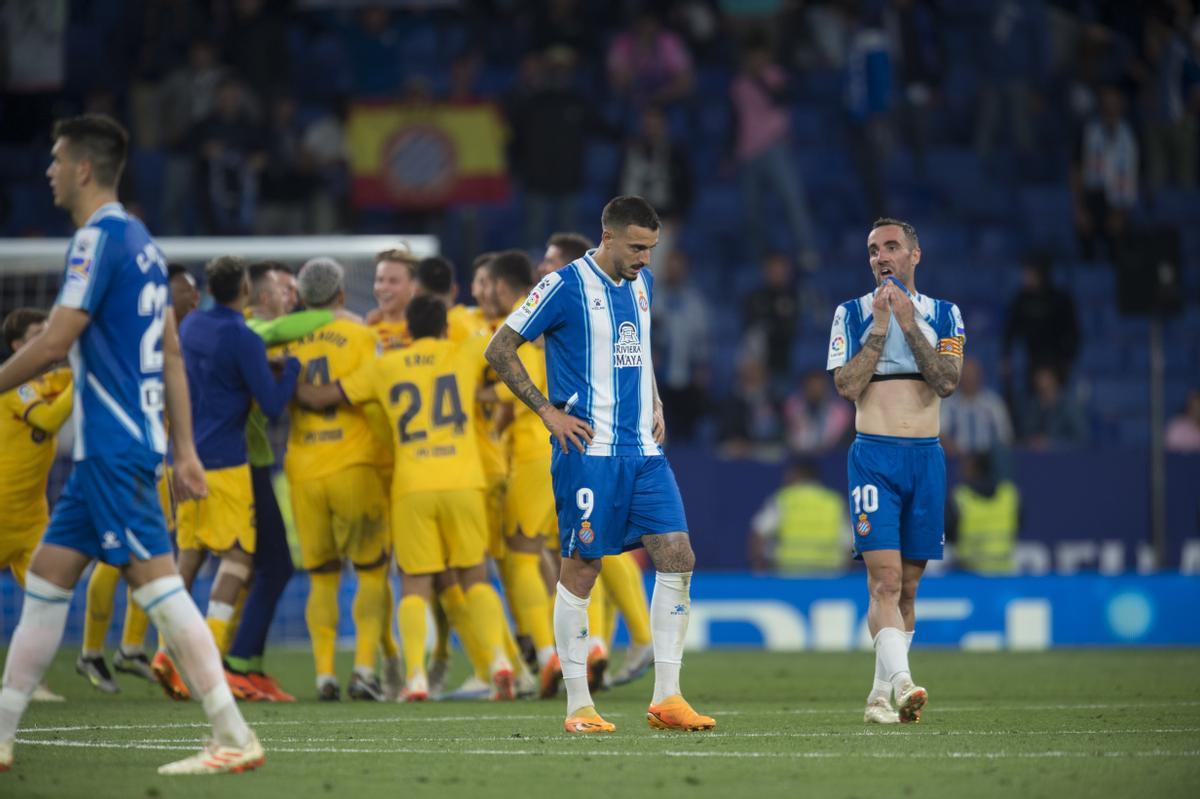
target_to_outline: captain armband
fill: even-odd
[[[952,337],[942,338],[938,340],[937,351],[939,355],[949,355],[962,358],[964,349],[964,336],[954,336]]]

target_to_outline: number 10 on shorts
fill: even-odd
[[[861,513],[872,513],[878,510],[878,491],[876,486],[872,484],[868,484],[861,486],[855,486],[850,493],[854,504],[854,514],[857,515]]]

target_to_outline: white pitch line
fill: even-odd
[[[353,724],[403,724],[505,721],[556,720],[562,715],[556,710],[542,714],[437,716],[424,718],[403,715],[388,717],[345,719],[265,720],[252,720],[252,726],[297,726]],[[937,712],[1047,711],[1200,706],[1200,701],[1063,704],[997,706],[937,705],[933,708]],[[208,728],[209,722],[198,722],[127,725],[82,725],[21,728],[22,733],[161,729],[184,728]],[[758,710],[711,710],[715,716],[765,715],[820,715],[843,716],[856,714],[849,702],[846,706],[828,709],[806,708]],[[606,712],[604,716],[620,719],[627,714]]]
[[[741,759],[837,759],[841,758],[910,759],[911,753],[833,752],[803,752],[787,753],[688,751],[671,750],[650,752],[640,751],[607,751],[589,750],[586,756],[621,757],[695,757]],[[1079,752],[1068,751],[1022,752],[960,752],[928,753],[926,758],[975,759],[1119,758],[1180,757],[1200,757],[1200,750],[1135,750],[1129,751]],[[477,749],[448,752],[443,748],[407,748],[375,749],[348,747],[275,747],[267,749],[268,753],[337,754],[471,755],[486,756],[540,755],[578,757],[580,751],[511,750]],[[97,742],[62,740],[51,741],[16,739],[18,744],[73,748],[132,749],[152,751],[194,750],[196,745],[175,745],[159,744],[132,746],[127,742]]]
[[[824,732],[706,732],[700,740],[712,738],[782,738],[787,739],[906,736],[931,737],[954,736],[977,737],[1003,736],[1007,737],[1057,735],[1130,735],[1153,734],[1192,734],[1200,732],[1199,728],[1072,730],[1023,730],[1017,731],[973,730],[940,731],[911,729],[893,732],[881,728],[870,731]],[[457,737],[417,736],[392,736],[372,738],[375,742],[436,744],[441,743],[470,743],[507,741],[514,743],[542,742],[593,741],[600,745],[622,739],[606,738],[570,738],[546,735],[503,736],[465,736]],[[260,738],[265,745],[284,744],[329,744],[349,741],[345,738],[299,737],[272,737]],[[165,738],[144,738],[140,739],[125,739],[126,744],[169,744],[202,739]]]

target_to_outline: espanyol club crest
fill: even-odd
[[[855,528],[858,535],[862,537],[868,536],[872,528],[866,513],[860,513]]]
[[[640,308],[643,312],[648,312],[648,301],[646,296],[644,292],[639,288],[638,295],[638,304]]]
[[[584,520],[581,525],[578,535],[580,542],[586,545],[590,545],[595,540],[595,534],[590,523],[590,521]]]

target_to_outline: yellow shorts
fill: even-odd
[[[180,549],[200,549],[212,552],[223,552],[237,545],[247,553],[255,552],[256,534],[253,492],[249,464],[205,471],[209,495],[203,499],[183,501],[177,505],[176,515],[177,544]]]
[[[504,558],[506,551],[505,543],[504,514],[505,497],[507,489],[507,480],[505,475],[499,475],[495,477],[488,477],[484,496],[485,510],[485,521],[487,532],[487,553],[495,559],[500,560]]]
[[[33,553],[39,544],[48,524],[49,518],[45,502],[39,507],[35,506],[27,511],[17,513],[9,508],[5,508],[6,519],[0,522],[0,571],[9,567],[22,585]]]
[[[480,489],[410,492],[394,499],[392,518],[397,563],[403,572],[416,575],[437,573],[449,568],[466,568],[483,563],[487,542],[484,491]]]
[[[358,566],[368,566],[378,563],[386,557],[389,543],[386,494],[376,465],[357,465],[323,478],[304,480],[290,474],[291,501],[303,568],[311,569],[348,559]]]
[[[554,539],[554,545],[558,545],[558,530],[555,503],[550,470],[550,456],[542,459],[515,464],[509,480],[504,509],[504,533],[509,536],[516,534],[519,526],[521,535],[531,538],[542,537]]]
[[[163,475],[160,479],[157,486],[160,503],[162,508],[167,531],[172,533],[175,529],[175,516],[172,510],[173,476],[173,467],[167,466],[163,471]]]

